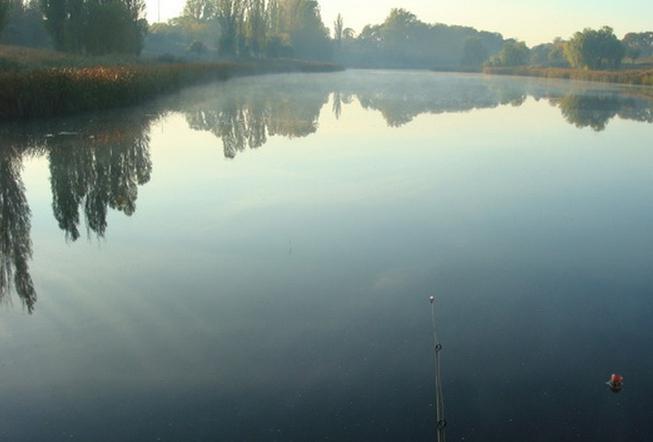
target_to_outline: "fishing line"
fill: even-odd
[[[444,399],[442,382],[441,367],[440,353],[442,350],[442,346],[439,340],[437,327],[435,303],[436,303],[435,297],[432,296],[429,298],[431,305],[432,329],[433,333],[434,370],[435,389],[436,401],[436,426],[437,442],[446,442],[446,436],[445,431],[447,423],[445,418],[444,409]]]

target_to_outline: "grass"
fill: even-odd
[[[566,68],[535,67],[529,66],[521,66],[517,67],[486,67],[483,71],[488,74],[497,75],[510,75],[566,79],[614,83],[649,86],[653,86],[653,68],[640,68],[602,71]]]
[[[174,92],[188,85],[223,80],[236,76],[286,72],[326,72],[340,70],[338,66],[330,64],[292,60],[268,60],[262,61],[185,63],[181,62],[166,63],[129,57],[91,58],[63,54],[52,51],[0,46],[0,119],[43,117],[121,107],[136,104],[166,93]]]

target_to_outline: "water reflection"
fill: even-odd
[[[270,136],[303,137],[317,132],[319,116],[327,102],[331,101],[331,112],[340,120],[348,105],[357,100],[363,109],[380,112],[389,127],[402,127],[423,114],[457,113],[508,105],[520,107],[531,97],[537,100],[546,100],[559,108],[565,120],[579,128],[589,127],[597,131],[603,131],[613,118],[653,123],[653,97],[640,95],[638,89],[626,89],[597,84],[521,79],[468,76],[444,76],[407,73],[400,75],[393,73],[373,72],[363,74],[349,73],[339,77],[331,75],[317,75],[308,80],[295,77],[287,78],[265,78],[255,82],[248,79],[247,87],[221,87],[210,90],[203,89],[187,94],[175,104],[175,109],[185,114],[188,123],[193,129],[211,132],[222,141],[225,158],[233,158],[247,148],[255,149],[264,145]]]
[[[45,156],[49,163],[53,215],[67,240],[78,241],[84,224],[88,234],[103,238],[108,227],[107,218],[110,208],[130,216],[135,213],[139,187],[149,182],[152,172],[149,131],[151,123],[170,110],[183,114],[190,128],[211,133],[220,140],[225,158],[233,159],[243,150],[262,148],[274,135],[289,138],[304,137],[318,132],[320,113],[329,108],[337,119],[347,118],[347,108],[356,102],[364,109],[380,113],[389,127],[401,127],[423,114],[457,113],[508,105],[520,107],[529,99],[546,100],[558,107],[566,121],[578,127],[602,131],[613,118],[653,123],[653,99],[637,95],[637,90],[570,82],[416,73],[351,72],[346,74],[274,76],[236,80],[222,84],[194,89],[143,108],[84,117],[37,123],[5,125],[0,128],[3,144],[0,154],[0,259],[2,263],[0,278],[0,298],[5,298],[12,289],[32,313],[37,295],[28,269],[32,251],[30,236],[30,212],[21,178],[22,161],[28,155]]]
[[[618,116],[624,119],[653,123],[653,106],[650,101],[627,97],[622,97],[611,95],[586,95],[571,94],[561,98],[553,98],[552,101],[559,106],[563,115],[568,122],[580,128],[589,127],[597,131],[602,131],[606,128],[609,121]]]
[[[108,113],[103,115],[80,119],[76,118],[57,121],[7,125],[1,128],[3,147],[0,151],[0,211],[0,259],[2,263],[0,278],[0,301],[14,291],[31,314],[34,310],[36,295],[29,269],[29,263],[32,253],[30,234],[31,213],[27,201],[21,175],[22,163],[26,156],[46,156],[49,164],[53,215],[68,240],[76,241],[80,236],[81,214],[83,214],[88,234],[104,237],[107,227],[107,217],[109,208],[122,212],[129,217],[135,213],[139,186],[147,183],[150,179],[152,167],[148,134],[150,123],[158,117],[154,114]]]
[[[20,153],[11,148],[0,150],[0,299],[4,299],[12,287],[29,312],[32,313],[36,300],[36,294],[29,270],[29,264],[32,254],[32,246],[30,237],[31,221],[31,213],[26,199],[24,186],[21,177],[22,160]]]
[[[138,194],[138,186],[146,184],[150,179],[152,168],[149,151],[148,120],[134,122],[130,120],[105,120],[91,126],[102,130],[98,131],[87,130],[71,135],[67,134],[49,137],[46,142],[50,169],[54,216],[67,237],[75,241],[80,237],[80,211],[84,213],[88,230],[100,237],[104,236],[107,226],[107,214],[109,208],[120,211],[129,217],[135,213]]]
[[[305,82],[282,81],[280,85],[271,88],[254,85],[248,89],[223,87],[214,89],[207,99],[204,89],[198,94],[192,93],[179,103],[177,109],[184,113],[190,127],[196,130],[211,132],[222,141],[225,158],[235,158],[237,154],[247,148],[256,149],[263,146],[271,136],[281,136],[289,138],[304,137],[317,132],[320,113],[330,94],[329,90],[314,90]]]

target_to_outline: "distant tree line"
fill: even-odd
[[[393,9],[382,24],[366,26],[357,37],[351,29],[345,27],[340,17],[335,23],[335,40],[337,48],[337,59],[347,65],[366,67],[453,67],[465,66],[478,68],[492,55],[500,50],[504,40],[501,34],[479,31],[471,27],[449,26],[442,24],[429,24],[421,21],[413,14],[403,9]]]
[[[345,18],[339,14],[329,31],[322,19],[318,0],[187,0],[182,15],[165,23],[159,23],[149,26],[145,19],[145,0],[0,0],[0,43],[41,47],[51,47],[63,51],[93,55],[116,53],[139,54],[145,48],[149,54],[170,53],[176,55],[270,58],[284,57],[335,61],[352,67],[400,67],[480,70],[482,66],[523,66],[570,67],[595,70],[619,68],[623,62],[642,63],[653,56],[653,31],[627,34],[620,40],[609,27],[582,30],[567,40],[559,39],[529,48],[525,43],[512,39],[506,39],[499,33],[480,31],[471,27],[424,23],[406,9],[393,9],[383,23],[365,26],[359,34],[347,26]]]
[[[620,41],[611,27],[606,26],[597,30],[587,28],[580,32],[576,32],[568,41],[557,38],[551,43],[540,44],[530,49],[522,42],[506,41],[498,54],[488,60],[487,65],[506,67],[529,65],[548,67],[571,67],[581,69],[599,70],[620,68],[625,58],[635,61],[639,58],[653,56],[653,32],[629,33]]]

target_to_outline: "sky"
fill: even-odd
[[[526,41],[529,45],[533,45],[550,41],[559,36],[565,38],[570,36],[576,31],[586,27],[598,28],[604,25],[611,25],[619,36],[631,31],[653,31],[653,0],[463,0],[366,0],[362,1],[340,0],[320,0],[324,23],[331,28],[334,20],[338,13],[342,13],[347,27],[351,27],[358,32],[367,24],[374,24],[382,22],[392,7],[402,7],[416,14],[422,21],[472,26],[478,29],[499,32],[507,38],[515,38]],[[146,0],[148,5],[148,19],[152,22],[158,21],[160,3],[160,16],[163,21],[181,14],[185,0]]]

